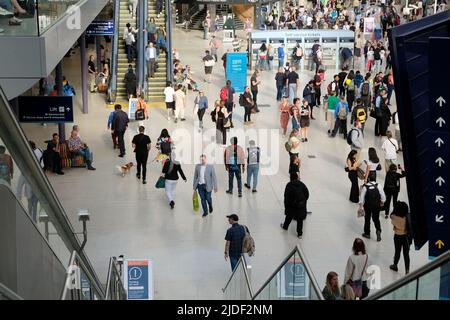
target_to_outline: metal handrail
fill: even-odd
[[[173,82],[173,66],[172,43],[172,8],[171,0],[165,0],[166,28],[166,35],[167,33],[166,40],[167,53],[166,58],[166,80],[172,82]]]
[[[239,268],[240,267],[242,266],[244,270],[245,279],[246,281],[247,287],[249,290],[250,295],[250,299],[254,298],[253,297],[253,291],[250,282],[249,276],[247,272],[247,269],[248,265],[244,256],[242,254],[239,260],[230,277],[225,286],[222,290],[225,293],[235,274]]]
[[[112,289],[110,288],[116,289],[116,285],[118,285],[119,292],[115,292],[116,294],[118,293],[119,295],[115,295],[114,298],[118,298],[118,300],[126,300],[126,293],[121,277],[120,273],[117,269],[117,261],[115,257],[112,257],[109,264],[107,280],[106,295],[105,299],[108,300],[113,300],[111,296],[113,295],[111,293]],[[113,280],[114,282],[114,286],[112,286]]]
[[[299,245],[296,246],[286,257],[265,282],[261,287],[255,294],[252,299],[254,299],[260,294],[278,273],[285,265],[293,255],[297,252],[301,258],[303,264],[310,279],[312,285],[319,299],[320,300],[324,300],[321,290],[320,290],[316,280],[310,267]]]
[[[3,296],[7,298],[5,299],[12,300],[25,300],[7,287],[1,283],[0,284],[0,300],[2,300],[1,297]]]
[[[395,282],[385,287],[379,291],[371,295],[363,300],[376,300],[381,298],[386,295],[387,295],[396,290],[420,278],[425,275],[444,264],[450,262],[450,252],[449,250],[432,261],[428,263]]]
[[[80,243],[61,203],[36,158],[20,125],[9,104],[3,91],[0,86],[0,136],[7,147],[15,162],[19,167],[22,173],[27,173],[26,180],[40,201],[54,227],[69,251],[77,251],[83,263],[87,266],[86,270],[95,279],[95,283],[101,286],[101,283],[85,252],[81,248]]]
[[[73,251],[71,256],[70,261],[68,266],[66,279],[62,294],[61,295],[61,300],[66,300],[67,293],[73,289],[67,287],[67,285],[71,278],[73,271],[72,266],[76,265],[85,273],[88,278],[90,284],[90,288],[93,288],[97,295],[101,300],[105,300],[105,293],[102,286],[99,286],[96,280],[90,273],[83,261],[77,252]]]
[[[117,27],[115,29],[114,35],[112,39],[112,51],[110,71],[111,78],[110,83],[108,90],[108,98],[109,102],[113,102],[116,100],[117,84],[117,76],[118,54],[119,31],[120,27],[119,24],[120,14],[119,16],[120,10],[120,0],[114,0],[114,21]]]

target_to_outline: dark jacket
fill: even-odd
[[[124,80],[126,87],[127,93],[135,95],[137,83],[137,79],[135,74],[133,71],[129,71],[125,76]]]
[[[128,128],[127,127],[129,120],[128,116],[124,111],[120,110],[118,110],[114,116],[113,121],[113,130],[116,131],[124,131]]]
[[[304,183],[298,180],[297,181],[289,182],[286,186],[284,195],[285,215],[290,216],[297,219],[305,219],[307,211],[306,210],[306,204],[309,197],[309,193],[308,189]]]
[[[187,180],[182,169],[181,170],[181,165],[177,162],[175,161],[173,165],[172,170],[170,170],[171,164],[170,166],[171,161],[167,160],[164,165],[162,172],[166,175],[164,176],[166,180],[178,180],[179,178],[178,172],[180,174],[183,179],[183,180]]]

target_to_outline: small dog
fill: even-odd
[[[117,166],[118,169],[122,176],[123,178],[125,175],[130,173],[131,169],[134,165],[132,162],[126,164],[121,166]]]

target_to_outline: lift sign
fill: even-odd
[[[124,283],[126,287],[127,295],[127,300],[153,300],[153,283],[152,264],[151,260],[126,260],[125,262]]]

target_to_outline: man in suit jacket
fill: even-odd
[[[215,193],[217,190],[217,180],[215,170],[213,164],[207,164],[207,160],[206,155],[202,154],[200,158],[201,163],[196,165],[195,170],[193,182],[193,189],[198,190],[201,200],[203,211],[202,217],[206,217],[208,214],[213,212],[212,199],[211,195],[213,188]],[[208,210],[208,205],[209,207],[209,213]]]

